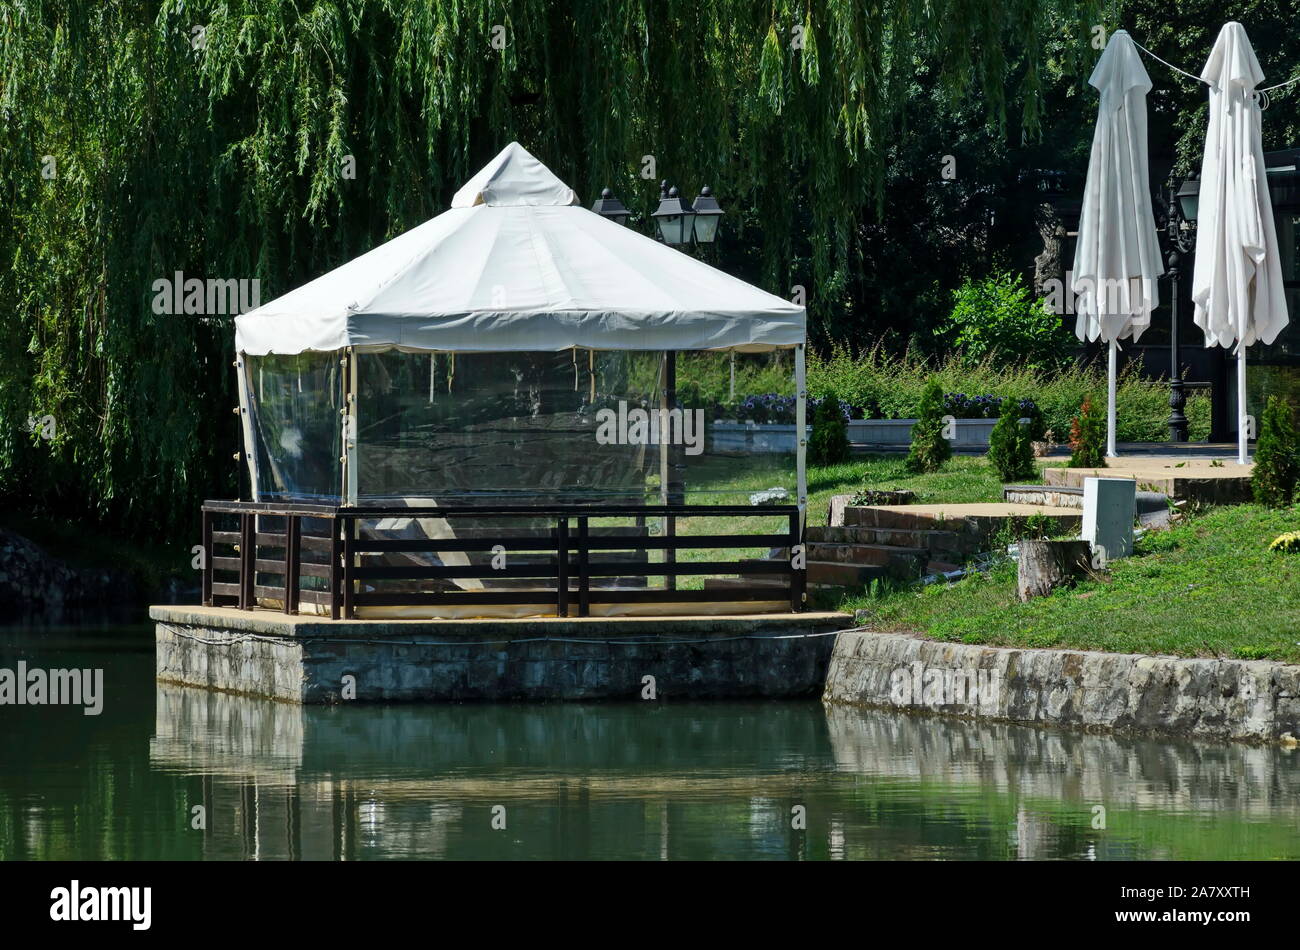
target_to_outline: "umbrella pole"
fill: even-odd
[[[1244,465],[1248,463],[1248,452],[1247,448],[1248,436],[1246,389],[1246,351],[1244,346],[1239,346],[1237,369],[1238,421],[1238,463]]]
[[[1117,341],[1111,340],[1109,344],[1108,371],[1107,439],[1107,448],[1106,453],[1108,457],[1117,457],[1116,438],[1116,407],[1117,385]]]

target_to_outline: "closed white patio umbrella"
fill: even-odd
[[[1109,344],[1108,381],[1107,455],[1116,456],[1116,385],[1118,340],[1135,340],[1150,324],[1151,312],[1158,304],[1158,278],[1163,272],[1149,190],[1146,97],[1152,84],[1130,36],[1122,30],[1113,33],[1089,81],[1100,93],[1100,103],[1083,199],[1073,271],[1073,292],[1078,295],[1076,334],[1081,341],[1103,340]]]
[[[1207,345],[1236,346],[1239,450],[1238,463],[1247,464],[1247,438],[1245,370],[1246,348],[1258,341],[1271,344],[1288,321],[1278,245],[1273,219],[1261,139],[1261,111],[1256,90],[1264,76],[1242,24],[1230,21],[1223,27],[1201,76],[1209,85],[1209,117],[1200,188],[1197,243],[1192,293],[1195,323],[1204,331]]]

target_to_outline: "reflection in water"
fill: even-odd
[[[86,718],[76,709],[0,708],[0,858],[366,859],[371,858],[785,858],[789,859],[936,858],[1300,858],[1300,770],[1295,753],[1275,748],[1134,740],[791,703],[540,705],[422,705],[305,707],[152,683],[152,642],[0,640],[0,666],[18,656],[49,666],[103,666],[107,692],[104,715]],[[806,810],[806,831],[791,827],[794,807]]]

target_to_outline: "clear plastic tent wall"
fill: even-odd
[[[325,501],[398,506],[713,503],[746,504],[755,492],[781,488],[790,503],[796,498],[793,358],[788,351],[761,354],[683,353],[675,356],[675,406],[666,403],[670,359],[664,352],[571,350],[559,352],[467,353],[414,353],[392,350],[356,354],[353,413],[345,414],[347,359],[334,352],[243,357],[251,432],[256,449],[253,467],[257,500]],[[357,472],[352,493],[345,481],[344,426],[354,428],[351,460]],[[763,393],[750,392],[745,381],[763,379]],[[731,377],[738,361],[741,387],[733,392]]]

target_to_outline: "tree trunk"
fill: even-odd
[[[1088,575],[1091,570],[1091,549],[1089,543],[1083,540],[1052,541],[1022,540],[1019,544],[1018,594],[1020,601],[1025,602],[1036,596],[1043,596],[1060,587],[1074,585],[1079,577]]]

